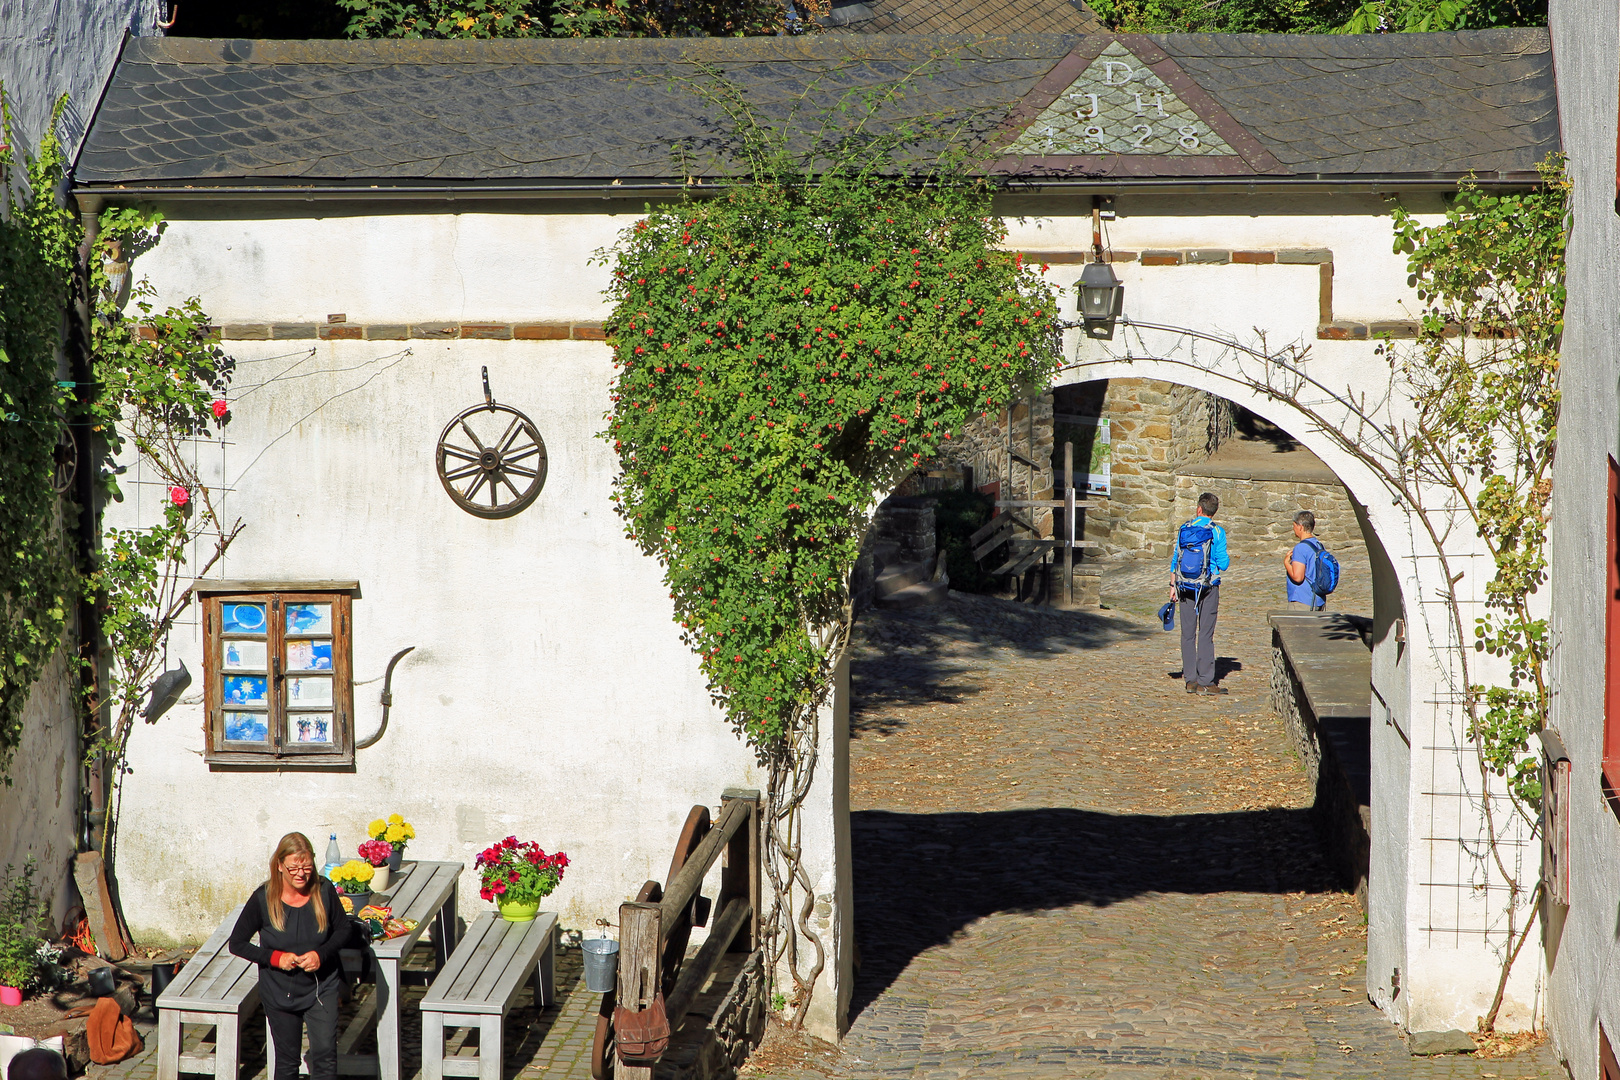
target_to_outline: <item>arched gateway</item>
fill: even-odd
[[[995,114],[999,170],[1022,179],[1001,200],[1013,244],[1065,288],[1092,257],[1093,208],[1105,213],[1104,253],[1125,283],[1130,327],[1108,343],[1072,338],[1073,379],[1156,378],[1209,390],[1273,421],[1325,460],[1359,504],[1378,575],[1373,674],[1373,831],[1368,992],[1396,1020],[1416,1030],[1471,1028],[1494,994],[1505,930],[1481,840],[1480,779],[1458,706],[1451,633],[1429,534],[1344,441],[1377,440],[1333,404],[1346,393],[1383,419],[1400,416],[1380,340],[1414,334],[1404,257],[1392,253],[1390,197],[1432,223],[1462,176],[1522,188],[1558,139],[1546,34],[1506,31],[1448,35],[927,38],[839,36],[684,41],[266,42],[131,39],[124,47],[76,159],[71,188],[88,225],[103,206],[155,203],[169,222],[160,245],[135,263],[166,304],[197,295],[238,366],[229,442],[198,443],[199,472],[247,527],[208,577],[216,597],[329,592],[343,617],[332,641],[353,654],[331,716],[296,747],[300,729],[261,709],[260,684],[231,683],[239,708],[227,708],[207,620],[176,632],[170,647],[206,688],[134,738],[121,804],[120,890],[135,932],[200,940],[263,873],[260,852],[291,827],[351,844],[378,815],[396,811],[417,825],[416,856],[467,862],[492,840],[513,833],[568,852],[574,863],[557,903],[565,926],[589,926],[662,870],[686,807],[732,785],[762,786],[755,756],[730,733],[674,623],[659,569],[624,539],[609,498],[615,458],[598,433],[613,374],[601,327],[606,269],[590,260],[653,199],[686,191],[664,148],[705,138],[716,121],[680,83],[704,59],[773,101],[913,78],[905,103],[930,119]],[[828,958],[809,1018],[816,1033],[835,1036],[845,1019],[852,957],[844,692],[830,706],[802,839]],[[473,517],[446,496],[435,469],[436,439],[452,418],[485,400],[485,389],[530,420],[548,455],[544,490],[509,517]],[[133,460],[108,525],[151,525],[167,505],[157,480]],[[1521,957],[1502,1022],[1528,1025],[1536,1008],[1537,962]],[[375,683],[398,650],[415,645],[394,674],[392,724],[376,738]],[[1469,534],[1449,533],[1467,597],[1484,586]],[[463,875],[462,903],[476,910],[476,886]]]

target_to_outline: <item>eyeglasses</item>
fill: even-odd
[[[288,864],[284,863],[282,868],[284,872],[290,875],[307,874],[313,873],[313,864]]]

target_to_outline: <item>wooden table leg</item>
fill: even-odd
[[[421,1066],[423,1080],[443,1080],[444,1050],[444,1013],[424,1010],[422,1014],[422,1062]]]
[[[502,1080],[504,1024],[504,1015],[496,1014],[480,1017],[479,1068],[479,1080]]]
[[[557,932],[555,926],[538,960],[535,976],[535,999],[537,1013],[556,1000],[555,983],[555,951]]]
[[[179,1018],[179,1012],[171,1009],[159,1010],[158,1047],[158,1080],[178,1080],[179,1072],[179,1058],[182,1048],[183,1028]]]
[[[380,1080],[401,1080],[400,981],[400,959],[377,957],[376,962],[378,1004],[377,1037],[379,1074]]]
[[[239,1015],[228,1015],[222,1014],[216,1026],[215,1049],[215,1080],[237,1080],[239,1073],[239,1051],[241,1040],[243,1017]]]

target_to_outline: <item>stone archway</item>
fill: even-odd
[[[1470,862],[1483,826],[1468,793],[1472,753],[1466,742],[1466,719],[1446,690],[1459,684],[1451,613],[1423,600],[1443,587],[1431,534],[1383,481],[1373,464],[1347,449],[1346,440],[1327,428],[1336,412],[1332,393],[1314,393],[1308,413],[1271,390],[1276,375],[1252,355],[1230,352],[1209,363],[1164,356],[1092,356],[1062,371],[1059,383],[1127,378],[1160,380],[1221,396],[1278,426],[1328,465],[1349,493],[1371,557],[1374,595],[1371,701],[1372,829],[1368,899],[1367,994],[1391,1020],[1412,1031],[1468,1029],[1488,1005],[1501,969],[1493,944],[1494,910],[1474,884],[1490,871]],[[805,863],[816,883],[818,924],[830,952],[810,1020],[821,1034],[843,1031],[852,987],[853,929],[849,812],[848,673],[844,668],[824,725],[819,773],[805,806]],[[1535,1015],[1539,962],[1522,956],[1508,989],[1504,1023],[1529,1026]],[[1350,394],[1387,391],[1388,370],[1355,371],[1327,364],[1321,377],[1342,380]],[[1457,537],[1453,560],[1473,555],[1473,537]]]

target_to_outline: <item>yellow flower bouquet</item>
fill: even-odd
[[[366,829],[371,839],[385,842],[391,845],[393,855],[388,864],[395,869],[399,869],[399,861],[408,842],[416,837],[414,827],[399,814],[391,814],[386,819],[380,818],[372,821]]]
[[[333,884],[340,892],[348,894],[358,894],[368,892],[370,883],[376,875],[373,867],[364,860],[351,859],[332,871],[330,877]]]

